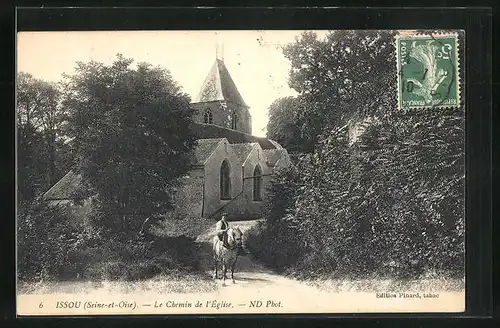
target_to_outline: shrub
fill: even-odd
[[[296,264],[301,255],[300,241],[296,237],[293,230],[282,224],[271,224],[267,222],[261,222],[244,233],[244,247],[258,260],[271,267],[278,272],[282,273]]]
[[[75,279],[79,278],[95,280],[107,279],[114,280],[134,280],[150,278],[161,273],[176,275],[183,272],[197,272],[199,265],[199,258],[194,240],[185,236],[173,237],[159,237],[148,234],[131,236],[119,234],[114,235],[109,233],[105,234],[101,231],[91,226],[81,226],[69,224],[68,210],[63,206],[49,206],[44,202],[37,202],[23,210],[21,207],[18,217],[18,279],[29,281],[48,279]]]
[[[71,276],[81,271],[81,261],[74,261],[79,258],[79,250],[98,238],[98,232],[93,230],[81,231],[69,222],[69,217],[65,206],[49,206],[46,202],[36,201],[29,206],[25,207],[20,206],[17,218],[17,243],[18,247],[17,258],[17,271],[19,279],[34,280]]]
[[[252,228],[245,233],[245,247],[259,260],[267,264],[277,271],[282,272],[288,268],[296,264],[303,252],[303,246],[299,236],[299,232],[294,221],[294,205],[298,196],[302,191],[304,187],[303,175],[301,173],[304,167],[309,163],[310,159],[309,155],[301,154],[293,154],[293,163],[289,168],[278,171],[273,175],[268,191],[268,197],[265,203],[263,215],[265,222],[262,222]]]
[[[138,280],[151,278],[159,274],[172,275],[177,275],[181,272],[197,272],[199,265],[199,259],[194,240],[186,237],[169,238],[147,235],[141,239],[124,241],[117,238],[109,240],[103,244],[97,249],[93,250],[97,256],[94,261],[89,262],[84,274],[85,279],[100,280]]]
[[[391,276],[416,277],[431,271],[462,276],[464,271],[464,129],[463,110],[432,111],[392,113],[373,119],[355,143],[350,140],[347,128],[334,128],[322,135],[312,156],[278,177],[272,186],[267,221],[261,228],[262,237],[252,237],[256,246],[252,251],[266,262],[290,265],[290,272],[313,274],[333,274],[352,277]],[[290,259],[289,249],[297,248],[295,261]]]
[[[213,225],[213,222],[198,215],[190,214],[181,210],[179,211],[170,211],[165,214],[160,221],[151,226],[151,232],[155,235],[165,237],[180,237],[185,236],[189,238],[195,238],[202,233],[208,230],[211,225]]]

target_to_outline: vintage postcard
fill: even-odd
[[[300,30],[142,31],[19,32],[17,36],[16,122],[17,172],[17,313],[22,316],[37,315],[239,314],[465,312],[465,259],[464,164],[465,118],[463,72],[465,32],[456,30],[425,31],[393,30]]]

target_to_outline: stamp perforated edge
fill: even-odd
[[[394,38],[395,42],[396,69],[397,101],[397,110],[402,111],[416,109],[452,109],[462,107],[461,83],[460,76],[461,71],[459,51],[460,51],[459,34],[456,30],[442,30],[438,31],[432,30],[424,31],[418,30],[398,30]],[[399,40],[403,38],[407,38],[409,39],[435,37],[435,36],[444,37],[452,37],[455,39],[456,49],[455,53],[456,71],[455,77],[456,83],[457,105],[446,105],[424,106],[415,106],[402,108],[401,103],[400,89],[401,87],[401,78],[399,48]]]

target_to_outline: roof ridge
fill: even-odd
[[[71,173],[76,174],[73,172],[73,168],[72,168],[65,174],[51,187],[44,193],[43,192],[42,198],[45,198],[47,194],[50,194],[50,192],[58,187],[64,182],[63,179]]]
[[[197,139],[198,141],[201,140],[221,140],[226,138],[223,137],[219,137],[221,138],[201,138]]]
[[[195,100],[195,102],[224,101],[231,102],[246,107],[248,107],[241,95],[225,64],[222,60],[216,59],[205,79]]]

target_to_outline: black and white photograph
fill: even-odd
[[[140,30],[136,31],[26,31],[17,33],[16,106],[16,287],[18,315],[243,314],[465,312],[465,99],[464,66],[465,32],[459,30]]]

